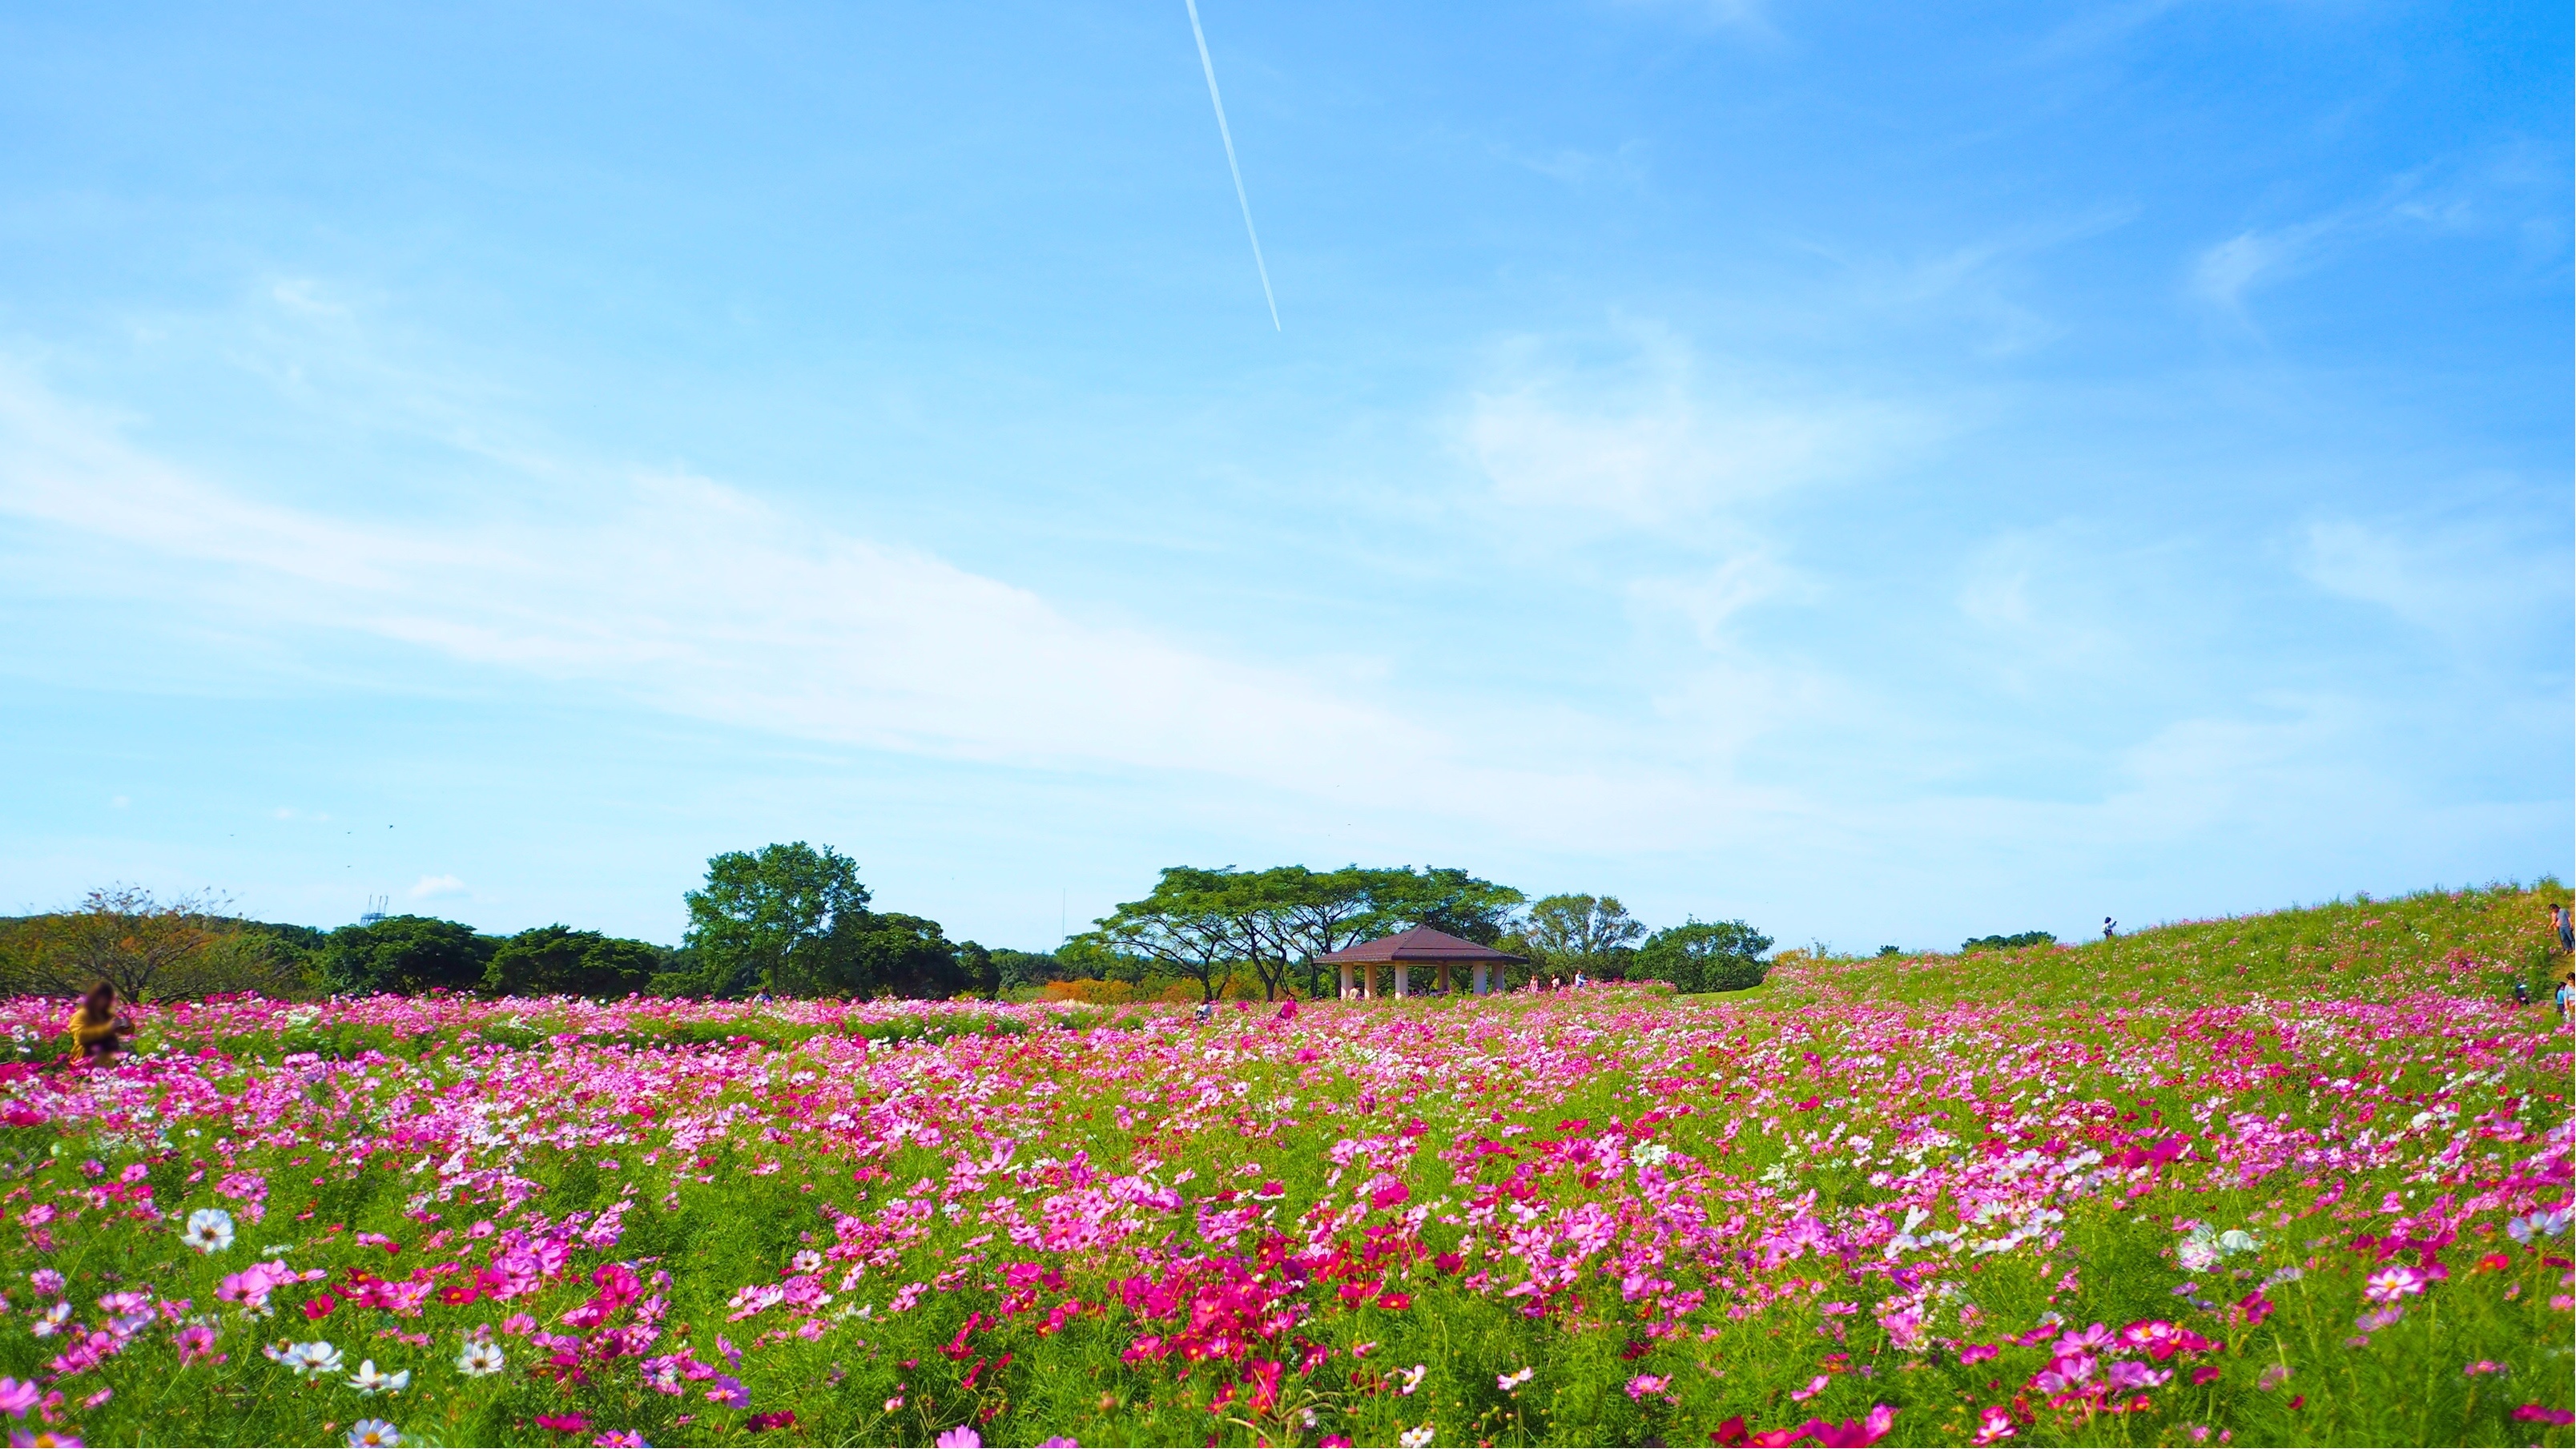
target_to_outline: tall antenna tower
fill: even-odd
[[[371,896],[367,898],[367,908],[358,919],[358,924],[364,926],[374,925],[387,919],[390,900],[389,895],[381,897]]]

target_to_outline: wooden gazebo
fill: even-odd
[[[1502,952],[1429,927],[1417,927],[1400,933],[1358,944],[1314,958],[1338,965],[1342,995],[1347,998],[1354,993],[1354,966],[1362,968],[1364,984],[1360,993],[1372,999],[1378,996],[1378,967],[1392,963],[1394,995],[1401,997],[1409,994],[1409,967],[1414,964],[1437,964],[1439,990],[1450,990],[1452,967],[1464,964],[1472,967],[1473,994],[1486,995],[1492,982],[1491,971],[1498,964],[1523,962],[1526,958]]]

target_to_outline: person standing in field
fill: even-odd
[[[2561,951],[2576,955],[2576,918],[2565,904],[2552,904],[2551,909],[2551,926]]]
[[[2103,936],[2105,940],[2113,939],[2117,937],[2116,923],[2113,918],[2106,916],[2103,921]]]
[[[85,1061],[94,1062],[108,1059],[120,1048],[120,1037],[131,1034],[134,1028],[131,1020],[117,1013],[115,987],[102,980],[86,994],[67,1023],[67,1031]]]

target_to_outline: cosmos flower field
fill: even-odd
[[[1643,988],[1374,1003],[1073,1010],[1061,1005],[248,999],[147,1009],[134,1056],[94,1071],[49,1056],[61,1002],[6,1005],[20,1060],[0,1066],[0,1409],[19,1442],[549,1444],[2570,1443],[2570,1033],[2497,988],[2535,938],[2531,894],[2502,888],[2175,929],[2104,947],[1890,961],[1794,960],[1755,993],[1681,1000]]]

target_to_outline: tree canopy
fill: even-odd
[[[1995,934],[1966,940],[1961,947],[1962,954],[1991,950],[2021,949],[2032,946],[2054,944],[2057,938],[2051,933],[2040,929],[2007,935]]]
[[[1522,894],[1451,868],[1362,868],[1355,865],[1325,872],[1293,865],[1252,872],[1226,868],[1172,867],[1164,870],[1152,894],[1123,904],[1077,942],[1084,950],[1104,952],[1127,962],[1130,975],[1147,968],[1193,982],[1212,1001],[1235,969],[1249,969],[1268,1000],[1301,991],[1311,997],[1329,994],[1325,969],[1316,958],[1362,940],[1423,924],[1487,944],[1499,939]]]
[[[1763,958],[1773,945],[1773,939],[1740,920],[1706,923],[1693,919],[1653,934],[1637,952],[1631,972],[1640,978],[1667,981],[1684,993],[1743,990],[1763,983],[1769,966]]]
[[[520,932],[500,944],[485,967],[480,989],[495,995],[563,995],[612,998],[646,990],[669,953],[646,942],[609,937],[597,931],[578,931],[557,923]]]
[[[1623,976],[1634,953],[1633,943],[1646,932],[1643,924],[1635,920],[1616,897],[1571,893],[1547,896],[1529,905],[1520,936],[1529,953],[1550,969],[1616,979]]]
[[[758,991],[781,995],[823,994],[838,976],[831,962],[833,936],[848,917],[864,915],[872,896],[858,878],[856,863],[826,845],[819,850],[801,841],[719,854],[709,860],[704,887],[685,894],[689,923],[684,944],[694,959],[694,993],[728,998]]]
[[[384,992],[419,994],[433,990],[472,991],[481,988],[487,967],[502,943],[500,938],[481,935],[468,925],[436,918],[405,915],[341,928],[331,933],[321,955],[321,974],[328,990],[345,995]]]
[[[126,1001],[152,1001],[234,991],[291,992],[301,985],[300,955],[268,928],[231,917],[206,898],[190,894],[164,903],[142,888],[122,886],[90,892],[78,909],[16,922],[0,952],[0,971],[7,991],[73,996],[104,980]]]
[[[1686,922],[1638,943],[1645,930],[1615,897],[1560,893],[1537,900],[1456,867],[1168,867],[1144,897],[1124,904],[1047,953],[951,941],[936,920],[877,909],[854,861],[831,847],[798,841],[712,856],[702,886],[684,894],[689,925],[675,949],[555,923],[501,937],[434,916],[400,915],[329,930],[237,920],[193,896],[164,904],[133,888],[93,892],[80,909],[0,921],[0,987],[68,995],[104,978],[130,999],[164,999],[234,991],[416,994],[440,990],[496,995],[617,997],[642,990],[670,996],[997,996],[1069,979],[1102,978],[1134,985],[1186,980],[1206,1001],[1251,982],[1265,998],[1330,996],[1335,972],[1319,959],[1364,940],[1422,926],[1533,958],[1537,970],[1665,979],[1686,990],[1731,989],[1760,982],[1769,939],[1742,922]],[[1972,940],[1969,950],[2049,939],[2033,934]]]

